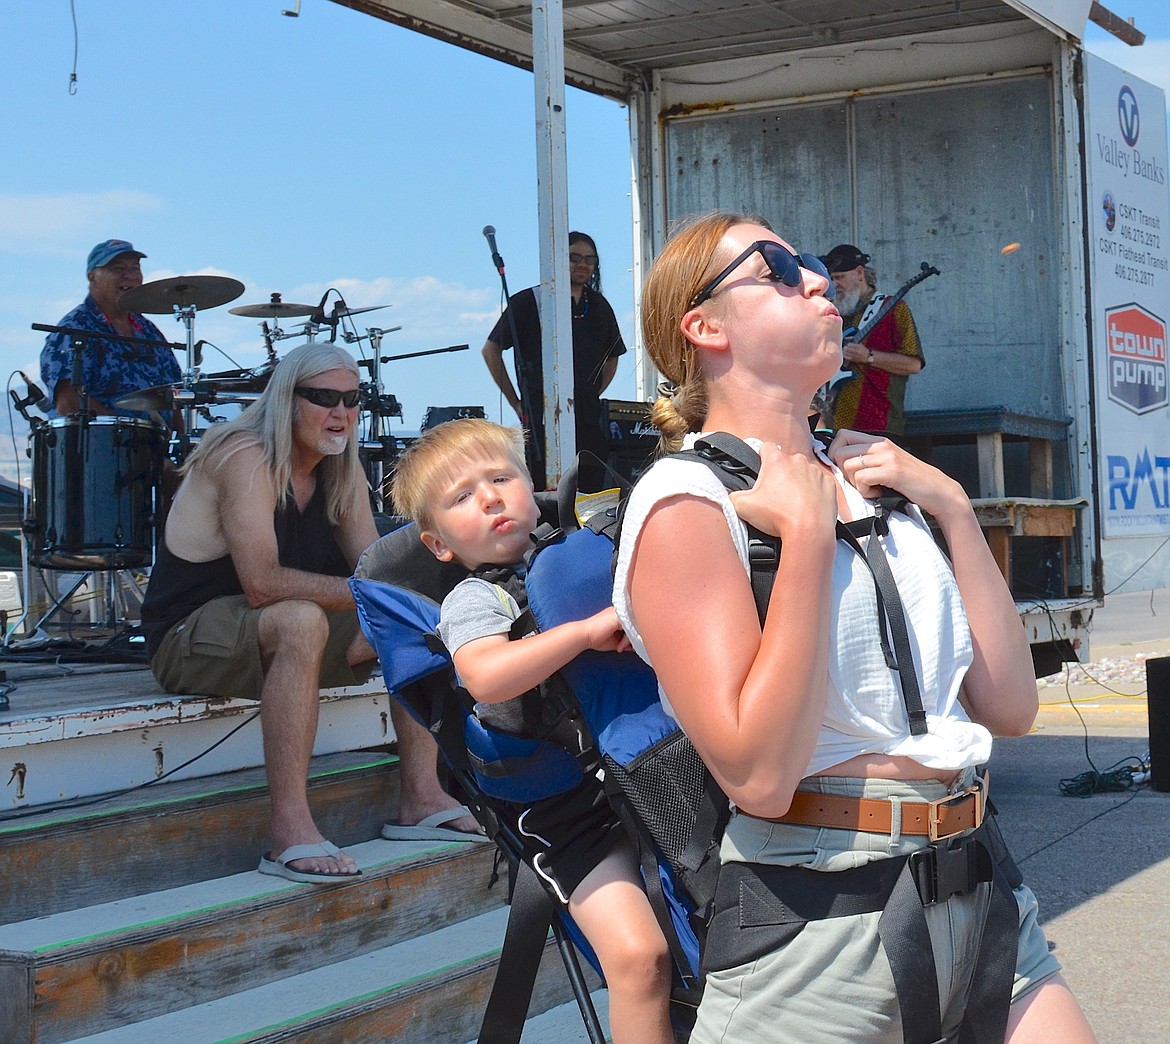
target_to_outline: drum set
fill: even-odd
[[[366,378],[360,383],[359,449],[375,513],[382,513],[384,480],[393,461],[408,439],[390,432],[385,418],[403,418],[401,403],[382,386],[381,366],[397,359],[466,350],[466,344],[389,357],[381,354],[383,336],[396,330],[371,326],[360,336],[346,319],[387,306],[350,308],[340,299],[327,315],[324,308],[328,293],[318,306],[286,302],[276,292],[264,303],[232,307],[230,314],[260,320],[266,358],[260,366],[203,374],[203,342],[194,339],[196,313],[229,303],[244,293],[244,284],[227,277],[199,275],[152,281],[126,292],[120,301],[130,313],[171,314],[185,325],[185,342],[148,342],[64,327],[33,324],[34,329],[71,338],[74,383],[82,404],[77,413],[50,419],[26,412],[31,399],[12,398],[30,426],[28,453],[32,460],[32,482],[24,524],[26,605],[30,603],[28,566],[82,574],[29,631],[35,635],[92,574],[102,573],[107,597],[105,626],[117,628],[141,602],[142,590],[130,572],[152,565],[160,520],[165,513],[164,461],[181,464],[209,424],[225,419],[211,415],[211,408],[234,404],[244,408],[261,396],[279,360],[275,345],[284,338],[316,339],[328,327],[330,339],[363,346],[355,354]],[[82,355],[93,338],[186,351],[186,365],[181,382],[132,391],[113,401],[118,409],[146,413],[152,418],[100,415],[91,410],[83,384]],[[161,413],[182,410],[182,434],[171,441]],[[290,319],[306,320],[287,333],[279,322]],[[123,604],[127,581],[135,607]]]

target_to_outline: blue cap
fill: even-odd
[[[110,239],[96,245],[88,254],[86,273],[96,268],[104,266],[120,254],[129,253],[138,258],[143,258],[147,256],[141,252],[135,250],[130,242],[118,239]]]

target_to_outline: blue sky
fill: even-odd
[[[282,17],[283,0],[207,0],[186,4],[148,0],[77,0],[77,93],[67,92],[75,47],[69,0],[3,0],[0,10],[0,125],[5,159],[0,166],[0,375],[36,372],[42,337],[29,324],[55,322],[85,294],[84,261],[91,245],[107,237],[125,237],[150,256],[142,263],[147,280],[200,272],[233,276],[247,287],[237,302],[198,314],[196,336],[218,345],[243,366],[258,363],[264,355],[258,320],[231,316],[228,307],[265,301],[276,290],[288,301],[313,303],[335,286],[351,306],[392,305],[358,318],[360,326],[403,327],[385,338],[382,351],[390,355],[469,342],[469,352],[391,363],[382,376],[406,411],[398,430],[415,429],[427,405],[480,404],[499,417],[499,400],[478,352],[500,309],[500,288],[481,229],[494,224],[512,292],[539,279],[532,75],[322,0],[303,0],[299,19]],[[613,101],[567,90],[570,224],[595,236],[602,259],[603,287],[632,346],[631,229],[627,111]],[[1134,17],[1151,41],[1131,50],[1090,26],[1089,47],[1170,91],[1170,6],[1162,0],[1108,0],[1116,14]],[[633,397],[633,364],[626,356],[610,394]],[[184,328],[170,317],[155,317],[169,339],[182,340]],[[204,370],[229,369],[232,363],[210,351]],[[6,420],[0,462],[12,459]]]

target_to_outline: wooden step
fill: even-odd
[[[148,1020],[73,1039],[73,1044],[156,1044],[160,1041],[182,1040],[208,1044],[287,1042],[318,1044],[364,1041],[394,1041],[398,1044],[436,1044],[475,1038],[495,973],[508,910],[501,908],[444,928],[436,932],[210,1002],[168,1012]],[[532,1017],[571,1001],[571,991],[554,944],[548,943],[529,1012]],[[556,1038],[526,1032],[524,1039],[533,1043]]]
[[[110,666],[55,668],[5,662],[4,670],[13,689],[9,708],[0,710],[0,751],[5,765],[3,803],[9,809],[28,809],[56,802],[106,794],[157,781],[160,776],[189,779],[262,766],[264,759],[257,701],[163,693],[146,668],[116,669]],[[388,699],[379,675],[363,685],[320,690],[319,719],[314,748],[319,755],[379,747],[394,741]]]
[[[256,768],[152,786],[90,804],[86,803],[0,822],[0,924],[68,910],[255,869],[267,843],[270,809],[263,769]],[[316,822],[324,835],[343,847],[376,837],[398,801],[397,756],[377,751],[331,754],[314,759],[309,782],[309,798]]]
[[[455,842],[393,842],[376,840],[349,848],[364,872],[358,880],[334,886],[296,884],[253,871],[0,927],[0,1025],[21,1028],[2,1035],[4,1042],[50,1044],[147,1020],[181,1006],[200,1004],[407,941],[502,906],[507,891],[504,881],[489,890],[495,846]]]
[[[573,999],[529,1018],[525,1024],[522,1040],[526,1044],[590,1044],[590,1039],[577,1001]],[[609,994],[605,988],[598,988],[589,995],[602,1027],[607,1031],[606,1040],[609,1040],[608,1031]],[[475,1038],[468,1040],[465,1044],[478,1044]]]

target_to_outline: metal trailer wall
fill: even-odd
[[[942,272],[917,286],[907,298],[918,323],[928,364],[908,385],[908,409],[999,406],[1046,419],[1067,419],[1063,374],[1057,201],[1053,167],[1052,95],[1048,76],[1022,78],[708,117],[668,121],[666,129],[667,207],[671,220],[717,208],[760,213],[800,249],[822,254],[838,242],[854,242],[873,256],[881,290],[892,291],[916,273],[924,260]],[[1004,256],[1001,247],[1017,241],[1021,249]]]

